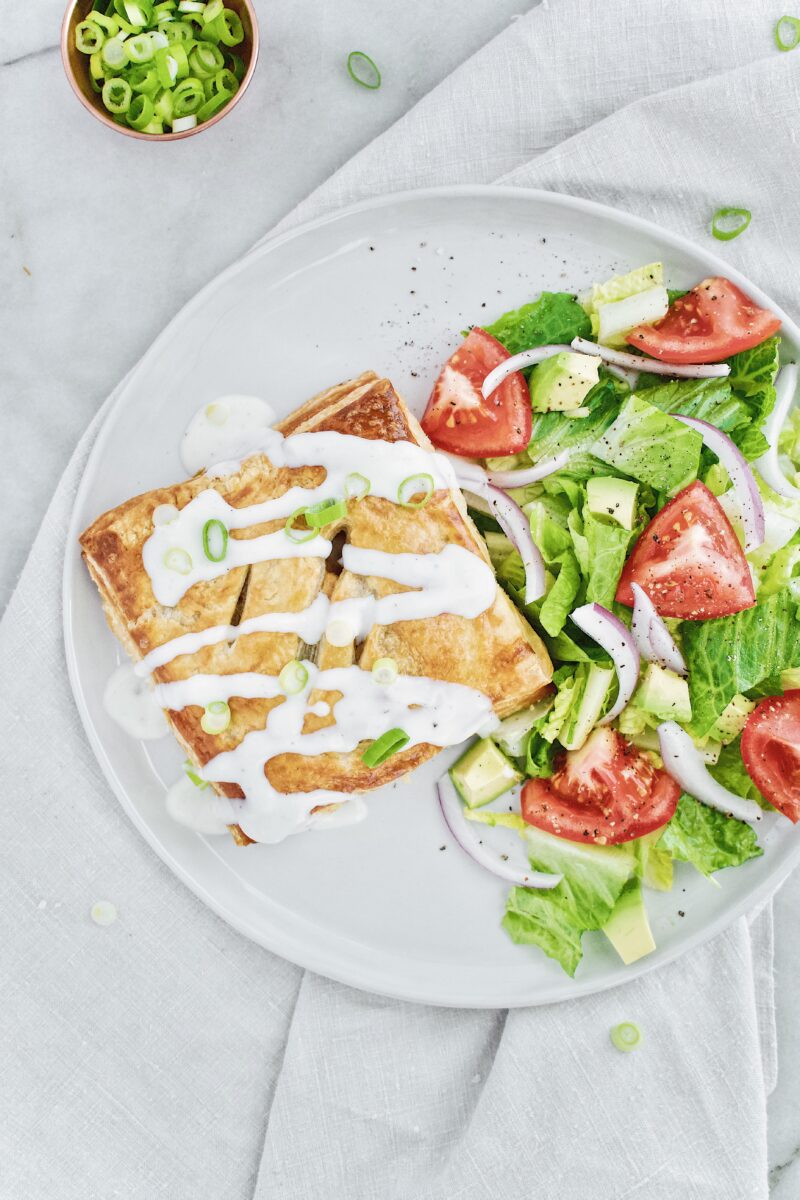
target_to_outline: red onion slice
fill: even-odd
[[[735,496],[740,512],[745,535],[744,547],[746,552],[752,552],[763,544],[765,537],[765,514],[763,502],[751,468],[740,451],[727,434],[705,421],[672,413],[675,419],[700,433],[706,446],[715,454],[730,476]]]
[[[488,398],[495,389],[510,375],[518,371],[534,365],[561,352],[570,352],[571,346],[564,344],[552,344],[526,350],[512,356],[500,364],[487,374],[482,385],[482,393],[484,398]]]
[[[575,338],[572,343],[572,350],[601,357],[604,362],[633,371],[645,371],[649,373],[677,378],[711,378],[728,376],[731,369],[727,363],[713,364],[671,364],[598,345],[584,338]]]
[[[638,649],[643,658],[682,675],[688,674],[686,664],[681,653],[664,622],[647,594],[639,584],[634,582],[631,586],[634,596],[634,603],[632,621],[632,633]]]
[[[743,821],[751,823],[761,820],[763,813],[758,804],[732,793],[710,775],[702,758],[691,737],[675,721],[666,721],[657,726],[662,760],[667,772],[684,791],[708,806]]]
[[[783,367],[776,381],[776,402],[772,412],[762,427],[762,432],[769,444],[769,450],[753,463],[768,486],[785,498],[792,500],[800,500],[800,490],[790,483],[780,466],[778,450],[779,435],[791,409],[797,391],[799,370],[797,364],[792,363]]]
[[[460,847],[480,866],[509,883],[522,887],[534,889],[552,889],[560,883],[564,876],[539,872],[522,867],[516,868],[487,846],[482,844],[487,829],[486,825],[474,826],[465,817],[462,802],[448,776],[436,783],[437,795],[444,819],[453,837]]]
[[[573,611],[570,618],[580,629],[599,644],[612,657],[618,678],[618,696],[616,702],[599,724],[608,724],[621,712],[630,699],[638,681],[640,666],[640,655],[633,635],[619,618],[598,603],[589,603]]]
[[[484,494],[489,504],[493,515],[521,556],[525,570],[525,603],[529,604],[541,598],[546,590],[545,566],[540,552],[533,539],[528,518],[519,505],[503,490],[489,483]]]
[[[563,451],[557,455],[544,458],[531,467],[508,471],[487,471],[487,477],[490,483],[499,488],[510,489],[526,486],[539,481],[565,467],[569,462],[571,455],[570,451]]]

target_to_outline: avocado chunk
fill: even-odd
[[[571,411],[579,408],[588,393],[598,382],[601,359],[595,356],[563,351],[547,359],[534,368],[530,378],[531,405],[534,411]]]
[[[539,719],[547,712],[550,705],[550,701],[543,701],[529,708],[524,709],[503,720],[492,735],[492,740],[500,747],[503,752],[511,758],[522,758],[526,753],[528,738],[531,730]]]
[[[641,887],[638,880],[631,880],[622,892],[607,923],[603,927],[603,931],[626,966],[652,952],[656,948],[643,900]]]
[[[716,723],[709,732],[709,736],[713,739],[719,739],[724,745],[732,742],[743,730],[750,714],[756,706],[755,702],[748,700],[743,694],[736,694],[717,719]]]
[[[632,530],[635,522],[638,486],[636,482],[605,476],[592,476],[587,481],[587,497],[589,511],[594,514],[609,517],[625,529]]]
[[[639,708],[662,720],[673,720],[683,724],[691,721],[692,714],[688,683],[681,676],[654,663],[649,663],[641,678],[632,702]]]
[[[450,770],[450,776],[457,790],[467,806],[472,809],[489,803],[519,783],[524,777],[490,738],[483,738],[474,743]]]

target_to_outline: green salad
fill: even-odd
[[[594,287],[584,296],[548,292],[486,326],[473,328],[440,374],[422,423],[435,446],[451,454],[501,584],[545,646],[553,667],[551,686],[534,706],[501,722],[496,732],[472,745],[451,772],[462,844],[478,833],[484,866],[489,825],[518,832],[524,852],[517,884],[510,889],[502,925],[514,942],[537,945],[573,976],[582,958],[584,933],[601,929],[627,964],[655,949],[644,902],[647,889],[670,890],[676,859],[707,876],[761,856],[760,832],[781,814],[796,822],[800,807],[800,418],[792,409],[797,367],[781,363],[780,319],[726,278],[705,279],[687,292],[667,289],[662,265],[653,263]],[[503,878],[515,879],[503,856]]]

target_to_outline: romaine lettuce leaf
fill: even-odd
[[[790,413],[786,423],[779,436],[779,451],[788,458],[796,470],[800,469],[800,408],[795,407]]]
[[[586,511],[583,522],[588,554],[588,573],[586,595],[586,603],[596,602],[607,608],[611,608],[630,544],[639,533],[638,529],[631,531],[613,523],[605,521]]]
[[[575,337],[589,337],[591,332],[590,320],[573,294],[543,292],[537,300],[505,314],[484,329],[500,341],[512,355],[526,349],[548,344],[570,343]]]
[[[779,368],[779,351],[780,337],[773,336],[757,346],[733,356],[728,360],[731,370],[728,380],[734,395],[740,398],[747,404],[752,422],[757,428],[761,427],[774,406],[776,397],[774,384]]]
[[[708,807],[685,793],[681,797],[675,813],[657,843],[660,849],[669,851],[673,858],[691,863],[706,876],[719,869],[738,865],[762,855],[754,830],[747,824]]]
[[[710,774],[720,783],[736,795],[754,800],[763,807],[767,807],[766,801],[748,774],[741,756],[741,739],[737,738],[733,742],[723,746],[717,763],[709,767]]]
[[[597,457],[659,491],[674,493],[695,479],[699,471],[702,440],[700,434],[660,410],[641,395],[634,394],[626,401],[617,417],[592,447],[592,451]]]
[[[540,604],[539,613],[539,622],[544,630],[551,636],[555,636],[561,632],[575,604],[581,585],[581,575],[576,558],[571,551],[566,551],[560,557],[557,576],[554,583]]]
[[[534,413],[531,438],[527,453],[533,463],[567,449],[573,452],[586,452],[593,449],[593,444],[615,418],[619,409],[620,391],[611,379],[605,378],[595,385],[585,399],[582,408],[590,410],[587,416],[576,417],[560,412]]]
[[[700,738],[707,733],[736,694],[754,689],[762,682],[789,668],[800,666],[800,623],[797,616],[797,603],[787,588],[758,602],[754,607],[731,616],[694,622],[689,620],[681,625],[684,654],[687,664],[693,717],[691,731]]]
[[[636,393],[644,392],[647,401],[664,412],[673,413],[704,420],[727,432],[750,422],[750,414],[747,404],[741,399],[733,397],[728,379],[674,380],[664,382],[663,377],[648,376],[648,381],[656,380],[644,389],[640,378]]]

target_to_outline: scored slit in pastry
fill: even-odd
[[[307,646],[296,632],[244,632],[250,619],[271,613],[300,613],[325,594],[333,602],[364,596],[379,598],[408,590],[390,579],[357,573],[339,565],[340,543],[392,555],[430,555],[456,545],[488,562],[488,555],[457,487],[438,488],[422,508],[407,508],[371,493],[347,505],[347,513],[324,530],[335,545],[328,561],[320,557],[279,558],[230,568],[216,578],[194,582],[174,604],[159,603],[143,561],[143,547],[154,532],[153,513],[162,504],[181,510],[205,490],[214,489],[236,510],[282,496],[292,487],[315,488],[326,480],[323,466],[275,467],[263,453],[255,453],[218,478],[201,473],[186,481],[137,496],[98,518],[81,536],[82,555],[99,590],[109,626],[136,661],[178,637],[220,626],[234,626],[226,639],[172,658],[152,671],[156,684],[173,683],[200,675],[227,675],[245,672],[277,677],[287,662],[302,656],[324,669],[356,665],[368,671],[377,659],[392,658],[401,674],[460,684],[486,694],[497,717],[507,716],[535,700],[550,682],[553,668],[542,642],[496,583],[493,602],[475,618],[449,613],[376,625],[346,645],[333,645],[323,635],[317,647]],[[369,372],[314,397],[275,427],[284,437],[307,432],[342,433],[370,441],[405,442],[430,450],[428,439],[389,381]],[[316,754],[279,753],[264,767],[270,784],[278,793],[306,793],[321,789],[346,795],[368,791],[395,780],[439,752],[435,744],[413,744],[374,767],[362,762],[363,744],[351,751]],[[174,734],[199,768],[267,725],[270,711],[284,702],[284,697],[248,698],[232,695],[229,701],[231,721],[222,734],[208,734],[202,728],[203,707],[195,704],[166,712]],[[302,730],[309,733],[335,723],[338,693],[312,692]],[[285,518],[231,531],[231,538],[251,538],[284,528]],[[237,783],[215,782],[216,792],[235,800],[244,795]],[[230,831],[241,845],[253,840],[234,821]]]

